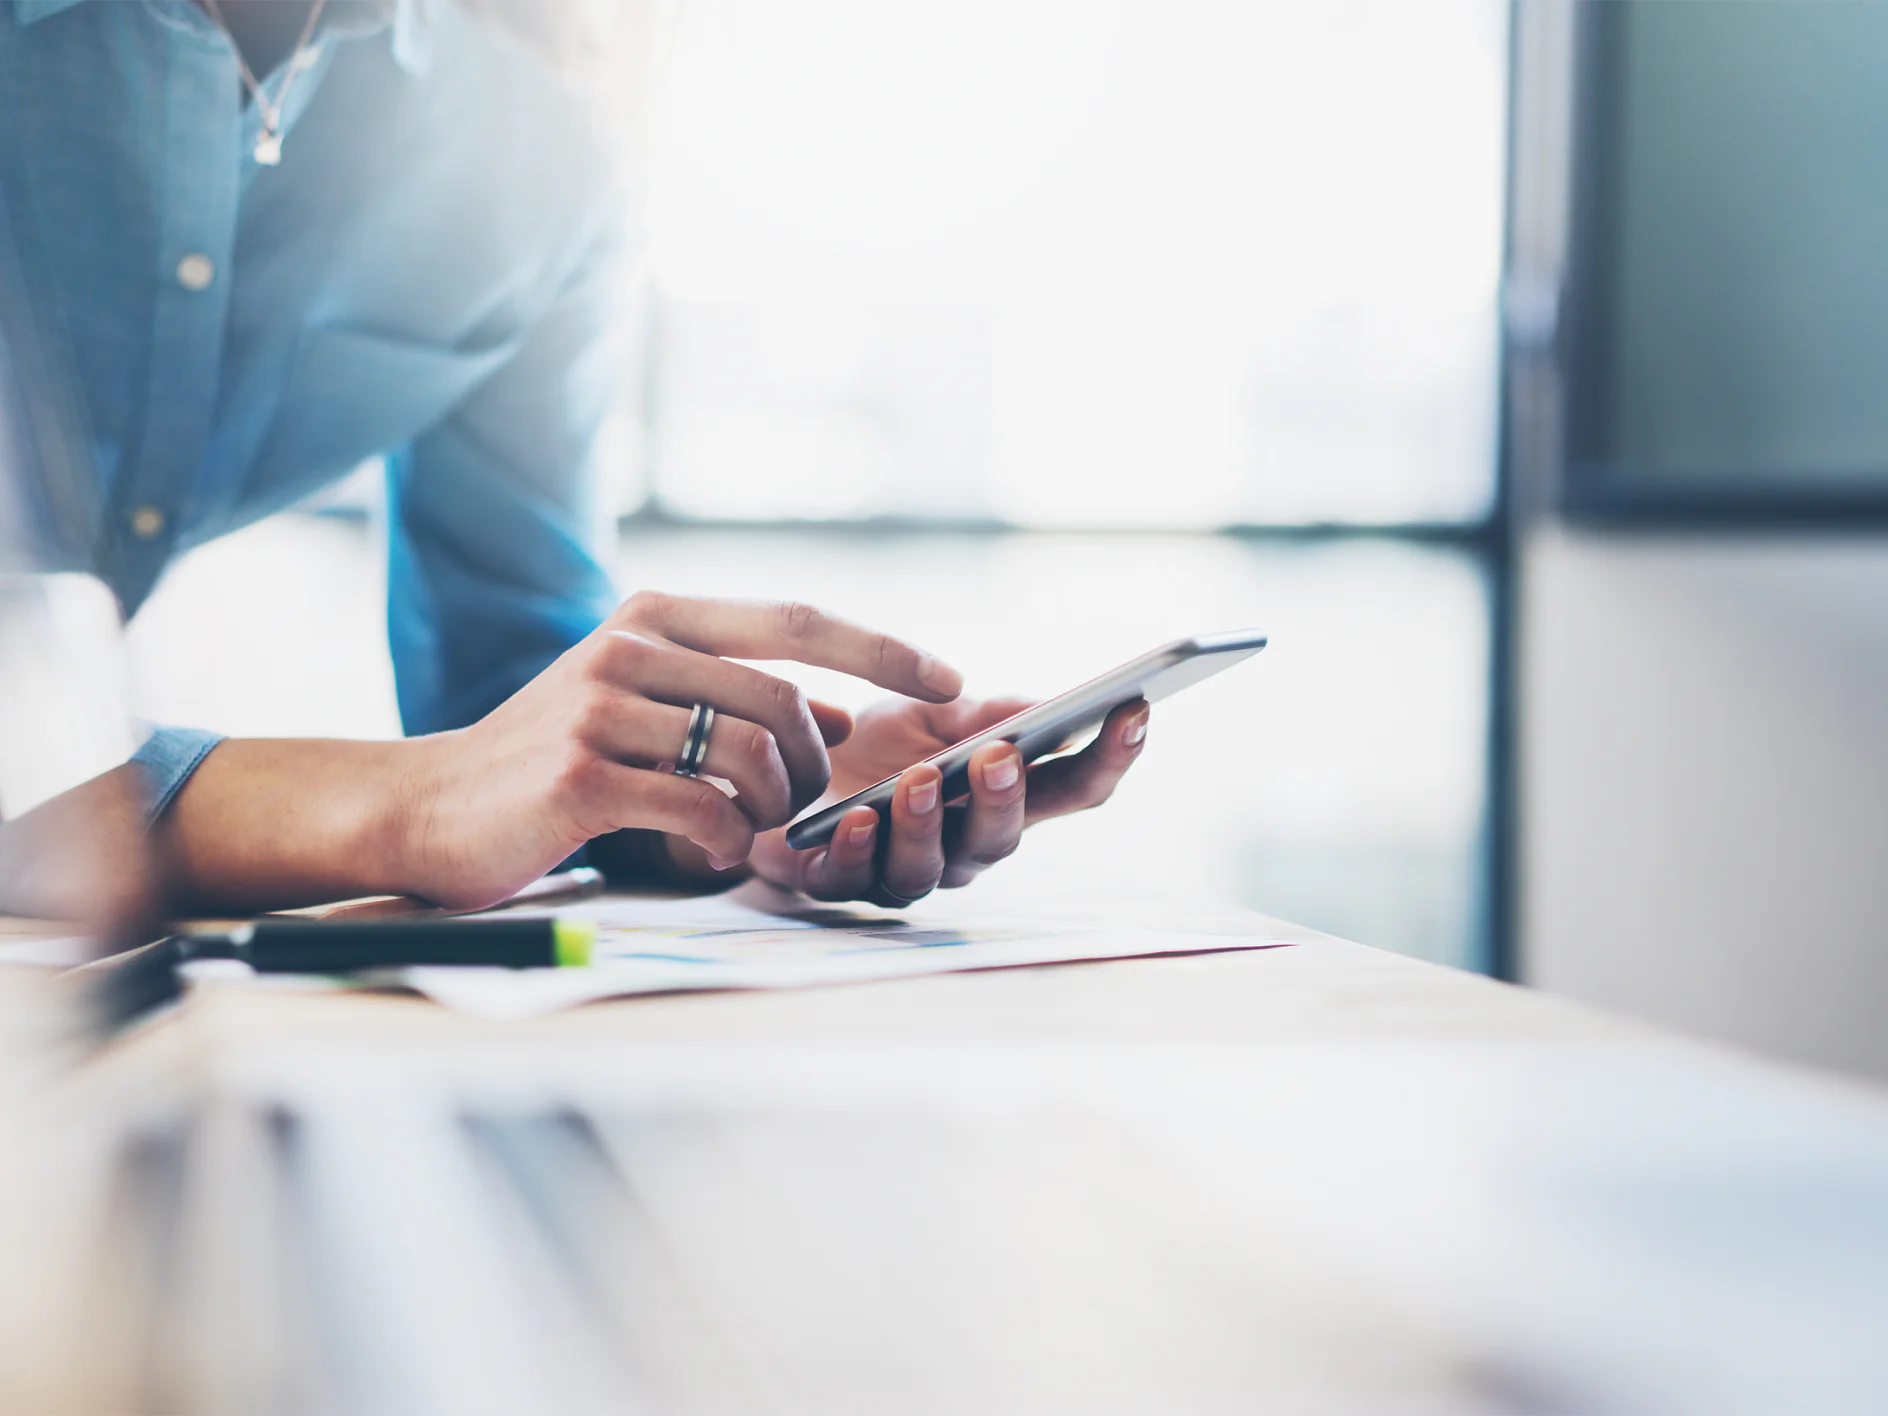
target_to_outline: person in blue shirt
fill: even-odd
[[[898,904],[971,877],[1013,849],[1026,823],[1100,802],[1142,749],[1146,705],[1120,709],[1083,754],[1027,769],[1008,745],[984,747],[973,763],[969,804],[947,809],[936,770],[909,764],[1021,706],[960,700],[960,675],[915,647],[800,605],[699,600],[643,591],[620,604],[593,550],[595,440],[622,377],[618,298],[633,249],[626,201],[584,97],[553,57],[565,5],[444,0],[0,0],[0,273],[10,282],[28,397],[62,433],[86,515],[65,520],[48,557],[107,580],[133,615],[173,558],[290,504],[376,455],[386,458],[390,512],[389,634],[406,739],[396,742],[229,740],[183,728],[158,729],[129,768],[147,777],[182,893],[201,907],[257,908],[386,891],[467,907],[499,900],[589,844],[629,879],[718,886],[752,871],[819,897]],[[849,814],[827,849],[793,853],[778,828],[822,793],[841,795],[905,767],[884,843],[870,809]],[[843,670],[905,696],[853,720],[734,658],[791,660]],[[716,710],[703,771],[736,791],[673,772],[697,702]]]

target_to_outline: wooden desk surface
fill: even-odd
[[[66,1082],[61,1105],[171,1126],[186,1183],[165,1224],[205,1253],[145,1264],[144,1293],[163,1319],[123,1317],[137,1360],[53,1362],[16,1391],[81,1409],[147,1403],[208,1408],[811,1410],[1882,1410],[1888,1394],[1888,1101],[1869,1089],[1692,1043],[1519,989],[1254,918],[1290,948],[949,975],[823,990],[635,999],[521,1023],[481,1023],[408,997],[209,987]],[[60,1347],[43,1309],[36,1351]]]

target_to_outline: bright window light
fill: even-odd
[[[1464,521],[1482,516],[1491,498],[1505,94],[1505,7],[1496,0],[1434,0],[1430,3],[1064,0],[689,0],[681,9],[652,141],[648,214],[655,317],[650,456],[656,492],[673,511],[710,518],[995,517],[1031,526],[1211,526],[1241,523]]]

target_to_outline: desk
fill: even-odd
[[[1493,982],[1256,919],[1292,948],[943,976],[810,992],[643,998],[497,1027],[395,995],[309,995],[215,985],[63,1082],[59,1115],[111,1116],[113,1133],[137,1132],[135,1199],[71,1205],[66,1239],[39,1235],[42,1255],[106,1223],[121,1276],[109,1305],[77,1288],[92,1334],[79,1355],[41,1305],[24,1401],[201,1409],[837,1411],[1881,1411],[1888,1396],[1888,1102],[1876,1091],[1662,1034]],[[977,907],[966,895],[924,907],[958,920]]]

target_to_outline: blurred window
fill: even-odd
[[[1242,524],[1468,522],[1484,516],[1492,498],[1505,90],[1505,8],[1489,0],[1423,4],[968,0],[943,6],[863,0],[690,0],[681,7],[652,143],[649,203],[655,332],[648,410],[654,497],[669,512],[704,518],[983,517],[1024,526],[1212,527]]]

